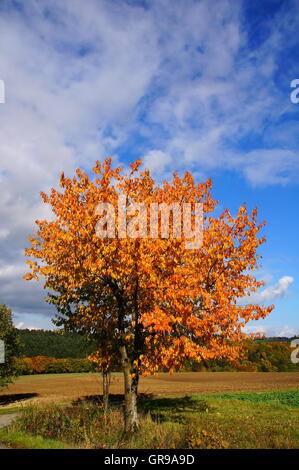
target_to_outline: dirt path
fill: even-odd
[[[10,424],[13,420],[15,418],[18,416],[18,413],[9,413],[11,414],[1,415],[0,416],[0,428],[4,427]],[[0,449],[9,449],[5,445],[0,442]]]

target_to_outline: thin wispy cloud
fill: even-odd
[[[267,337],[281,337],[279,338],[288,337],[293,337],[297,335],[299,331],[286,325],[270,326],[264,326],[266,325],[259,326],[247,325],[247,326],[243,328],[243,332],[247,334],[253,333],[256,334],[260,334],[260,333]]]
[[[240,303],[244,305],[249,304],[268,304],[287,295],[288,292],[291,285],[294,281],[294,278],[290,276],[282,276],[277,283],[262,290],[260,292],[254,293],[247,297],[240,300]]]

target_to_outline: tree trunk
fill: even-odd
[[[131,370],[129,361],[127,356],[126,347],[122,345],[121,350],[122,361],[124,377],[124,394],[125,398],[124,407],[124,430],[125,434],[130,434],[136,432],[139,428],[138,416],[137,409],[137,397],[138,381],[139,377],[137,373],[131,376]]]
[[[110,385],[111,373],[110,371],[103,371],[103,407],[104,415],[108,414],[107,413],[109,402],[109,389]]]

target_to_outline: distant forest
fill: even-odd
[[[66,333],[62,331],[20,329],[19,332],[22,344],[22,357],[29,357],[41,356],[50,357],[54,357],[58,359],[65,358],[86,358],[93,348],[84,337],[76,333]]]
[[[22,344],[22,358],[36,358],[33,360],[25,359],[21,359],[20,365],[24,368],[24,373],[39,373],[73,371],[82,372],[91,370],[90,362],[85,360],[89,353],[93,350],[93,346],[81,335],[74,333],[68,333],[58,330],[54,331],[44,330],[32,330],[24,329],[19,331]],[[244,357],[240,358],[237,363],[233,365],[227,362],[218,360],[204,361],[200,363],[196,363],[191,361],[186,363],[184,370],[203,371],[249,371],[256,372],[260,371],[264,372],[271,371],[299,371],[299,363],[293,364],[290,357],[293,350],[290,346],[290,341],[295,338],[274,338],[274,337],[245,342],[245,353]],[[47,361],[45,358],[55,358],[59,362]],[[71,359],[68,363],[61,361],[61,359]],[[82,360],[74,363],[73,359]]]

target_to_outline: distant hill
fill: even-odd
[[[299,336],[295,336],[291,338],[287,337],[268,337],[256,339],[253,341],[258,342],[290,342],[294,339],[298,339],[299,337]]]
[[[23,357],[33,357],[37,356],[54,357],[58,359],[63,358],[86,358],[92,349],[91,345],[87,342],[85,338],[78,334],[74,333],[66,333],[62,331],[38,330],[20,329],[19,332],[22,344],[22,353]]]
[[[244,342],[244,348],[245,352],[244,357],[240,357],[234,365],[223,360],[211,360],[198,364],[191,362],[187,365],[188,370],[201,371],[235,371],[268,372],[299,372],[299,363],[296,364],[291,361],[291,354],[294,350],[290,345],[292,339],[282,340],[279,337],[279,341],[272,339],[249,341]]]

